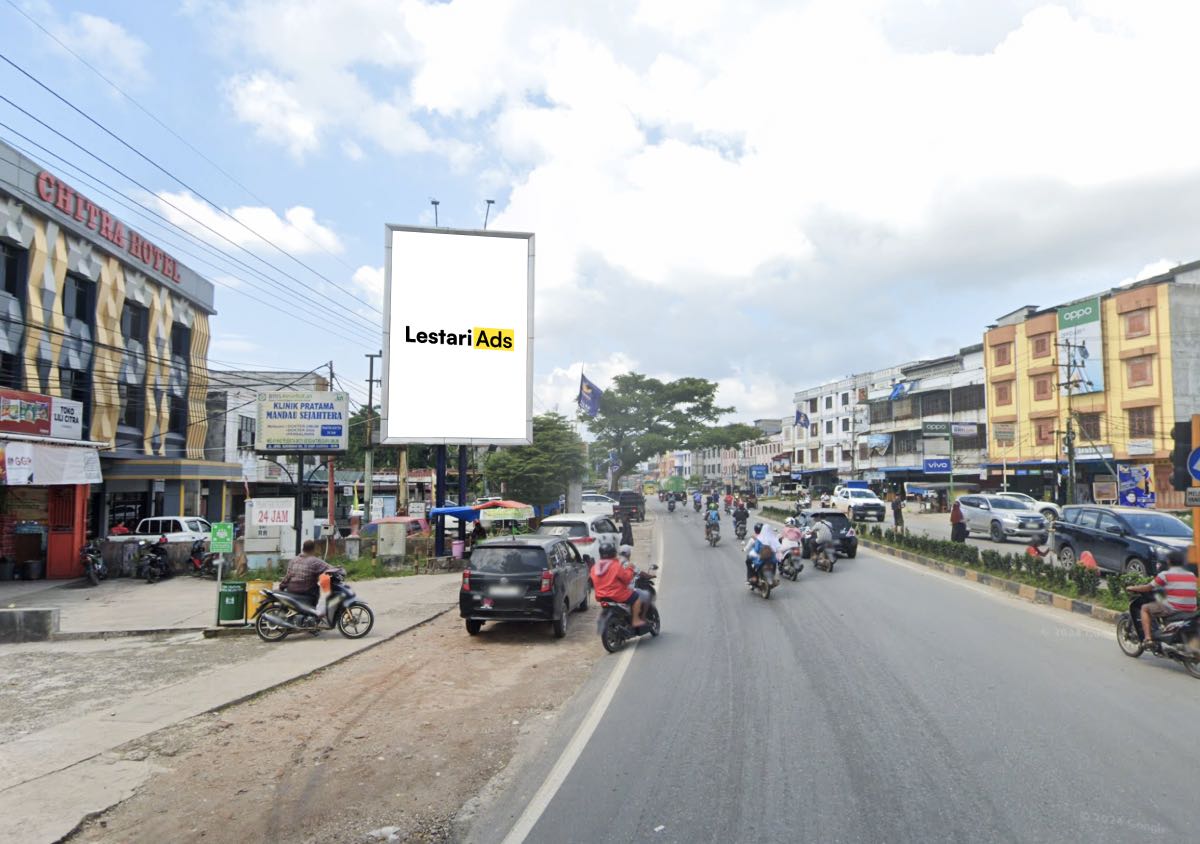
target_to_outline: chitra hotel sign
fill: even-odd
[[[131,229],[126,227],[121,221],[58,178],[46,171],[40,171],[36,178],[36,190],[38,198],[79,222],[116,247],[125,251],[136,260],[179,284],[180,278],[178,263],[175,259]]]
[[[447,332],[443,330],[434,331],[418,331],[414,333],[411,326],[405,326],[405,343],[437,345],[462,346],[479,349],[514,351],[514,329],[488,328],[477,327],[462,333]]]

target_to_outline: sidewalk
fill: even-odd
[[[70,832],[87,813],[100,811],[129,795],[156,770],[151,764],[113,752],[126,743],[199,714],[246,699],[272,687],[304,676],[392,637],[453,607],[461,577],[455,573],[357,582],[356,589],[375,611],[375,628],[366,638],[354,642],[330,630],[317,637],[292,637],[280,643],[266,644],[254,637],[202,638],[199,633],[179,634],[155,641],[158,657],[175,670],[155,670],[112,701],[108,687],[125,679],[114,674],[127,665],[132,676],[143,666],[128,662],[154,657],[145,643],[82,641],[39,642],[0,648],[15,658],[6,661],[7,694],[18,696],[26,708],[39,703],[22,692],[49,678],[58,684],[76,682],[77,687],[32,731],[0,745],[0,816],[6,817],[0,842],[53,842]],[[160,584],[114,581],[93,589],[53,590],[51,604],[45,593],[29,596],[28,604],[62,606],[64,629],[116,629],[131,612],[138,623],[160,628],[209,624],[215,599],[215,584],[180,577]],[[67,675],[44,676],[63,658],[86,668]],[[130,602],[129,613],[121,605],[122,598]]]

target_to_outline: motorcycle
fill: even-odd
[[[1192,677],[1200,678],[1200,612],[1171,614],[1158,622],[1161,626],[1157,642],[1147,642],[1143,635],[1141,620],[1141,607],[1157,598],[1153,593],[1144,593],[1135,596],[1130,604],[1129,611],[1121,616],[1117,624],[1117,638],[1119,647],[1125,655],[1136,658],[1147,650],[1157,656],[1178,661]]]
[[[814,539],[812,544],[813,548],[812,553],[815,567],[831,574],[837,557],[836,552],[832,547],[832,543],[818,547]]]
[[[720,529],[718,524],[714,523],[706,524],[705,535],[706,540],[710,545],[710,547],[715,547],[720,539]]]
[[[676,505],[674,499],[668,500],[667,508],[669,513],[674,513]]]
[[[747,532],[746,522],[743,520],[739,520],[735,522],[735,535],[738,540],[745,540]]]
[[[694,500],[693,505],[695,512],[699,513],[701,510],[701,504],[699,501],[695,501]]]
[[[631,623],[632,619],[631,608],[627,605],[611,601],[601,600],[600,605],[602,610],[597,625],[602,644],[608,653],[613,653],[620,649],[628,640],[642,636],[648,633],[655,638],[660,634],[661,622],[656,603],[656,592],[653,572],[658,570],[658,565],[652,565],[649,572],[638,572],[634,581],[635,588],[649,592],[651,596],[651,603],[645,610],[645,623],[638,628],[634,628]]]
[[[213,579],[217,579],[217,567],[216,562],[218,555],[212,552],[204,553],[205,540],[196,540],[192,545],[189,555],[189,570],[193,577],[203,577]]]
[[[798,545],[783,549],[779,565],[779,570],[782,575],[795,582],[804,568],[804,564],[802,561],[802,548]]]
[[[138,551],[136,572],[138,577],[144,577],[147,583],[153,584],[164,578],[169,577],[174,573],[168,558],[167,536],[163,535],[158,541],[153,543],[148,540],[138,540]]]
[[[749,582],[750,588],[758,593],[765,599],[769,599],[771,592],[775,585],[776,571],[776,564],[772,562],[765,563],[756,562],[754,568],[755,575]]]
[[[264,600],[255,616],[255,629],[260,638],[268,642],[281,641],[293,632],[307,632],[315,636],[322,630],[337,628],[344,637],[358,640],[371,631],[374,621],[373,612],[345,581],[346,575],[344,569],[336,569],[330,573],[330,591],[323,613],[318,614],[317,608],[308,604],[305,597],[278,590],[263,590]]]
[[[107,565],[101,556],[99,540],[91,539],[80,549],[80,560],[87,580],[91,586],[98,586],[101,579],[107,579],[108,575]]]

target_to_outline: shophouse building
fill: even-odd
[[[102,536],[111,526],[158,514],[199,515],[217,519],[229,511],[228,484],[239,479],[240,466],[206,456],[209,320],[213,313],[213,285],[65,180],[8,146],[0,143],[0,309],[0,387],[29,397],[10,397],[7,408],[47,403],[79,408],[78,426],[70,425],[71,436],[56,437],[51,430],[38,442],[22,441],[10,430],[2,440],[15,444],[18,461],[31,460],[32,481],[17,484],[35,489],[45,485],[45,494],[6,496],[0,538],[12,551],[13,530],[43,530],[42,553],[50,577],[78,576],[78,550],[89,529]],[[67,473],[55,467],[66,462],[76,467]],[[28,454],[27,443],[41,447]]]
[[[984,334],[988,396],[989,474],[1035,496],[1046,494],[1065,501],[1070,484],[1069,463],[1073,445],[1076,499],[1176,508],[1183,506],[1183,494],[1169,488],[1171,428],[1200,410],[1200,262],[1194,262],[1142,281],[1103,291],[1087,298],[1047,308],[1027,306],[1000,317]]]

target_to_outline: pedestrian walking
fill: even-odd
[[[904,503],[902,497],[898,494],[893,496],[891,506],[894,522],[894,528],[897,533],[904,533],[904,524],[903,511]]]
[[[626,545],[632,547],[634,544],[631,522],[631,516],[627,513],[623,518],[621,530],[621,545]]]
[[[967,537],[967,531],[965,523],[965,518],[959,502],[955,500],[951,509],[950,519],[952,527],[951,536],[951,541],[962,543],[966,541]]]

